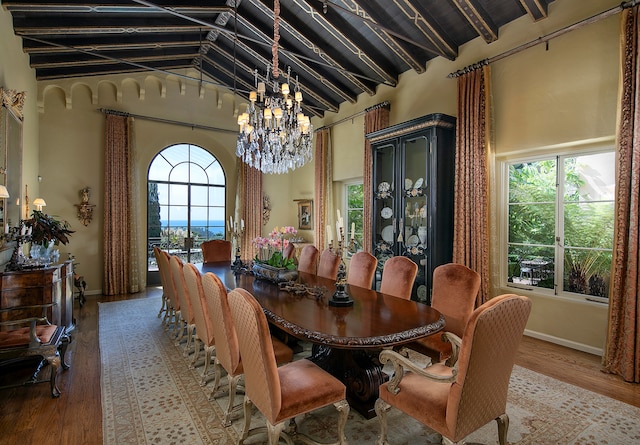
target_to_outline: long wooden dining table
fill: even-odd
[[[378,386],[388,379],[378,360],[379,352],[385,348],[396,347],[441,331],[445,324],[444,317],[435,309],[422,303],[406,300],[365,288],[347,285],[345,290],[353,300],[353,305],[346,307],[332,306],[328,303],[337,288],[334,280],[300,272],[296,281],[297,286],[289,286],[289,290],[281,289],[281,286],[246,273],[239,273],[232,270],[230,261],[199,264],[202,273],[212,272],[219,277],[228,290],[242,288],[250,292],[261,305],[269,322],[289,335],[313,344],[311,360],[344,382],[347,388],[347,398],[351,406],[367,418],[375,416],[373,406],[378,396]]]

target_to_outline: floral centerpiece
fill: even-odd
[[[285,236],[297,234],[297,230],[291,226],[284,226],[280,228],[276,227],[271,231],[267,237],[257,237],[252,240],[253,245],[257,248],[257,252],[252,269],[255,276],[275,282],[290,281],[297,278],[297,272],[295,260],[285,257],[284,252],[290,241]]]

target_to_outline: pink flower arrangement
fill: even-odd
[[[295,269],[295,264],[293,260],[284,257],[284,249],[288,246],[289,242],[285,237],[287,235],[294,235],[298,232],[293,226],[283,226],[280,228],[276,227],[271,231],[267,237],[256,237],[251,241],[258,251],[254,260],[259,263],[267,264],[274,267],[283,267],[289,269]]]

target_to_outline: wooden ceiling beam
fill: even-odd
[[[452,0],[466,19],[472,26],[480,36],[482,36],[487,43],[490,43],[498,39],[498,28],[497,26],[476,0]]]
[[[537,21],[546,18],[548,14],[548,8],[549,0],[520,0],[520,2],[527,11],[534,21]]]

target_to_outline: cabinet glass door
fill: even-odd
[[[373,215],[374,241],[373,245],[374,253],[378,260],[376,279],[376,285],[379,284],[382,269],[386,260],[395,254],[395,245],[397,237],[397,214],[398,210],[396,200],[396,144],[387,144],[379,147],[374,151],[374,157],[373,194],[374,198],[373,207]]]

